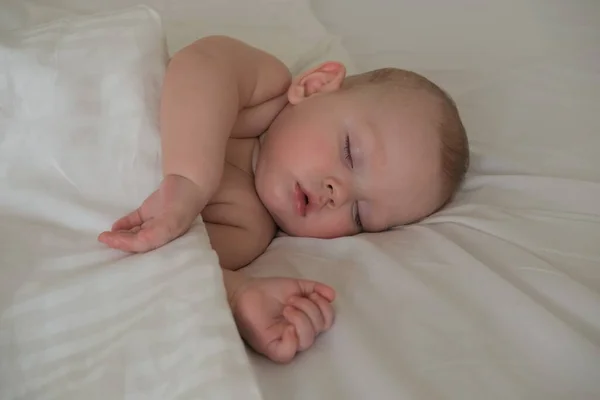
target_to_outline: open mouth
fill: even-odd
[[[306,214],[306,209],[309,202],[309,199],[298,183],[297,182],[295,189],[295,206],[296,210],[299,215],[304,217]]]

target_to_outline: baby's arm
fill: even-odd
[[[160,125],[163,156],[163,181],[157,191],[150,195],[139,208],[115,222],[110,232],[103,232],[98,239],[111,247],[128,251],[143,252],[159,247],[185,233],[216,192],[223,173],[226,145],[229,137],[245,137],[256,136],[265,130],[287,101],[284,94],[290,84],[291,76],[286,66],[272,55],[228,37],[214,36],[201,39],[178,52],[169,63],[163,85],[160,114]]]
[[[276,114],[269,115],[269,110],[259,118],[254,119],[254,130],[233,129],[242,125],[235,122],[253,114],[262,114],[260,110],[275,105],[289,86],[291,77],[287,67],[275,57],[232,38],[218,36],[201,39],[177,53],[170,62],[165,78],[161,104],[161,133],[163,153],[163,172],[165,176],[172,175],[182,176],[194,182],[202,193],[202,209],[217,190],[223,171],[227,139],[231,136],[258,136],[270,123]]]
[[[175,55],[168,66],[162,94],[160,115],[164,178],[160,186],[138,209],[117,221],[110,232],[103,232],[98,239],[114,248],[142,252],[161,246],[186,232],[217,190],[223,174],[227,138],[257,136],[264,131],[287,102],[285,94],[291,79],[288,69],[276,58],[233,39],[222,37],[210,37],[198,41]],[[229,301],[237,324],[244,339],[259,352],[276,361],[283,362],[291,360],[296,353],[310,347],[318,334],[329,329],[333,320],[332,304],[335,294],[332,288],[315,282],[286,278],[255,279],[227,269],[235,269],[251,261],[272,237],[273,232],[265,228],[259,236],[254,220],[215,218],[206,222],[211,242],[219,254]],[[261,208],[244,209],[244,215],[255,215]],[[232,215],[223,209],[223,215]],[[249,200],[244,207],[251,207]]]

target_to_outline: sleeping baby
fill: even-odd
[[[389,68],[347,77],[344,65],[328,61],[292,79],[286,66],[274,56],[229,37],[215,36],[200,39],[174,55],[167,68],[161,99],[160,124],[164,176],[159,188],[146,199],[139,208],[115,222],[111,230],[100,234],[99,240],[110,247],[131,252],[145,252],[161,246],[184,234],[201,213],[212,245],[219,256],[229,303],[241,336],[256,351],[276,362],[289,362],[298,352],[309,348],[320,333],[330,329],[334,319],[333,301],[336,294],[331,287],[317,282],[288,278],[250,278],[237,270],[249,264],[267,248],[278,228],[290,235],[323,238],[333,238],[367,232],[377,232],[423,219],[443,207],[452,197],[464,177],[469,161],[468,141],[457,110],[452,100],[437,86],[417,73]]]

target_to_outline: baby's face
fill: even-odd
[[[363,231],[381,231],[390,227],[413,222],[428,215],[441,205],[440,143],[429,109],[422,98],[393,98],[389,94],[384,97],[376,91],[367,87],[359,90],[337,91],[310,96],[294,105],[288,105],[274,121],[264,139],[257,161],[255,183],[258,194],[280,228],[290,235],[327,238],[351,235]]]

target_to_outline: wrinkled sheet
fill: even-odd
[[[600,157],[600,123],[598,117],[600,98],[600,4],[596,1],[458,1],[313,0],[314,13],[333,34],[338,35],[360,71],[390,65],[417,70],[444,86],[458,103],[471,139],[473,159],[467,182],[455,201],[444,211],[416,225],[386,233],[328,241],[279,238],[251,268],[257,276],[278,273],[323,280],[338,289],[336,326],[317,342],[316,349],[306,353],[285,370],[253,358],[266,399],[531,399],[600,399]]]
[[[201,219],[189,234],[156,251],[140,255],[130,255],[109,249],[95,240],[118,217],[136,207],[160,183],[160,145],[157,113],[167,56],[161,24],[157,14],[143,7],[108,15],[61,20],[40,27],[0,35],[0,235],[0,398],[4,400],[29,399],[261,399],[260,393],[227,303],[220,268]]]
[[[248,1],[147,0],[166,16],[167,41],[175,50],[193,38],[194,24],[215,12],[213,31],[223,24],[221,33],[235,32],[268,49],[279,49],[289,64],[298,68],[317,56],[295,58],[293,46],[287,52],[281,26],[289,26],[307,40],[324,29],[340,40],[358,71],[390,65],[414,69],[442,84],[458,102],[471,139],[474,160],[465,186],[448,209],[420,224],[390,232],[332,240],[278,238],[248,270],[255,275],[289,275],[321,280],[337,288],[337,320],[334,328],[290,365],[281,368],[249,353],[264,399],[283,399],[594,399],[600,397],[600,216],[600,124],[596,115],[600,101],[599,75],[600,12],[597,1],[524,0],[458,1],[314,0],[309,3],[320,24],[307,16],[307,1],[265,0],[262,11],[253,11]],[[116,4],[111,0],[100,5],[92,0],[40,0],[4,24],[42,19],[55,12],[87,10]],[[321,39],[320,58],[341,58],[345,52]]]

